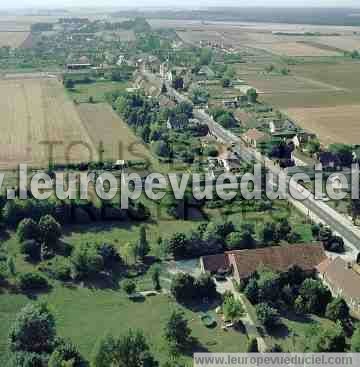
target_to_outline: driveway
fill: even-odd
[[[231,291],[234,296],[237,299],[241,302],[245,311],[245,316],[241,318],[241,320],[245,327],[247,334],[249,338],[256,338],[258,343],[258,347],[260,352],[264,352],[268,349],[265,341],[263,337],[259,333],[257,329],[255,320],[252,319],[247,305],[244,301],[241,294],[236,290],[230,278],[225,281],[221,282],[216,281],[217,289],[219,293],[223,294],[227,291]]]

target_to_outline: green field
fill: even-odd
[[[213,329],[206,328],[200,320],[199,314],[183,308],[176,304],[172,299],[165,295],[149,297],[142,302],[131,302],[122,291],[105,289],[75,288],[67,288],[58,284],[50,294],[41,296],[39,300],[48,302],[56,317],[58,334],[71,339],[86,357],[90,357],[94,345],[98,339],[108,332],[118,335],[126,331],[130,328],[143,330],[156,357],[162,362],[168,359],[169,353],[163,338],[163,332],[164,326],[172,311],[179,308],[184,311],[193,332],[192,335],[198,340],[198,345],[194,350],[207,350],[215,352],[244,352],[247,340],[246,335],[236,331],[224,332],[221,328],[219,318],[217,327]],[[0,351],[3,356],[5,351],[7,331],[16,314],[29,300],[23,295],[5,295],[0,296],[0,321],[2,325],[0,332]],[[192,357],[185,355],[182,359],[187,362],[188,367],[192,365]]]
[[[246,303],[246,307],[249,312],[252,319],[261,330],[267,347],[270,348],[279,344],[284,352],[291,352],[295,351],[299,353],[303,352],[308,334],[312,327],[317,326],[328,328],[332,326],[333,322],[328,319],[322,318],[315,315],[309,315],[299,316],[291,312],[282,315],[281,313],[278,326],[268,331],[263,328],[257,320],[255,308],[243,294],[241,299]]]
[[[121,285],[121,279],[117,279],[110,287],[108,283],[93,284],[90,288],[78,286],[66,287],[58,281],[52,281],[53,288],[50,293],[41,295],[38,299],[48,301],[55,313],[60,335],[70,337],[87,357],[97,339],[107,331],[119,332],[124,331],[131,327],[144,329],[146,334],[152,336],[151,341],[159,358],[164,360],[167,352],[161,338],[163,325],[171,310],[176,306],[174,302],[166,297],[160,296],[148,299],[143,303],[131,303],[119,289]],[[64,228],[63,241],[75,246],[88,242],[93,243],[112,243],[122,252],[125,244],[138,239],[140,223],[128,222],[116,223],[94,223],[90,226],[86,225],[69,226]],[[256,233],[260,230],[263,223],[282,217],[289,217],[292,225],[301,235],[303,241],[311,241],[310,225],[303,222],[303,218],[299,213],[288,207],[286,202],[278,202],[271,213],[253,211],[249,208],[245,211],[240,210],[238,205],[227,209],[227,214],[214,210],[206,210],[207,215],[213,219],[229,218],[238,227],[245,222],[256,223]],[[199,321],[199,314],[186,311],[195,336],[199,338],[202,345],[213,351],[220,351],[237,352],[242,351],[246,343],[246,336],[242,334],[225,333],[218,327],[213,330],[206,329]],[[157,205],[153,204],[150,208],[153,214],[153,220],[146,224],[147,234],[148,239],[152,246],[151,254],[156,256],[160,253],[155,243],[159,237],[165,238],[175,232],[183,232],[188,233],[202,222],[193,221],[170,220],[163,214],[159,217],[155,216]],[[21,294],[11,294],[4,290],[0,297],[0,354],[4,353],[6,349],[8,329],[16,314],[30,299]],[[26,262],[19,253],[19,244],[14,233],[9,233],[10,238],[3,243],[2,248],[7,252],[15,257],[16,269],[18,273],[35,270],[36,266]],[[135,278],[138,285],[138,290],[151,290],[153,286],[148,272]],[[166,279],[163,284],[164,288],[168,288],[171,276],[164,270],[162,277]]]
[[[76,100],[80,103],[84,102],[88,102],[90,97],[93,97],[94,102],[105,102],[105,94],[110,93],[116,91],[124,91],[130,86],[129,83],[123,82],[115,82],[106,80],[102,81],[101,80],[87,84],[76,84],[74,89],[68,91],[71,98]]]
[[[278,108],[307,107],[327,107],[337,105],[345,105],[358,104],[360,93],[360,78],[358,72],[360,61],[342,58],[293,58],[287,64],[286,59],[282,59],[275,56],[265,62],[262,60],[257,60],[244,64],[239,64],[236,66],[237,76],[257,88],[261,91],[260,99]],[[291,71],[288,76],[280,76],[273,73],[268,74],[264,69],[272,64],[277,70],[285,67]]]

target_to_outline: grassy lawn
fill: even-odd
[[[107,222],[97,223],[95,222],[90,225],[76,225],[64,227],[64,232],[63,241],[72,245],[75,247],[80,244],[88,242],[100,244],[105,243],[110,243],[115,245],[121,253],[123,247],[126,243],[138,240],[140,226],[145,223],[123,222]],[[154,244],[159,237],[165,238],[176,232],[189,232],[197,227],[200,222],[196,221],[167,220],[164,218],[154,222],[149,222],[145,225],[147,232],[147,239],[153,247],[151,252],[156,256],[157,249]],[[28,262],[24,261],[23,256],[19,254],[19,244],[15,235],[13,232],[9,232],[10,238],[3,243],[2,248],[10,254],[15,257],[16,268],[18,272],[22,272],[34,270],[34,266]]]
[[[280,318],[280,323],[279,327],[275,328],[272,332],[266,339],[269,345],[279,344],[284,351],[293,351],[300,352],[304,351],[307,336],[311,327],[318,325],[322,328],[328,328],[335,324],[332,321],[313,315],[298,316],[294,314],[290,313]]]
[[[126,82],[101,81],[97,81],[92,83],[86,84],[76,84],[74,90],[69,90],[68,92],[71,98],[75,99],[79,102],[88,102],[89,97],[93,97],[95,102],[105,102],[105,94],[109,92],[118,91],[118,90],[123,91],[131,85]]]
[[[268,333],[260,324],[257,319],[255,308],[246,297],[243,293],[242,298],[246,304],[246,308],[250,315],[250,316],[257,326],[261,328],[265,341],[268,347],[272,347],[276,344],[281,346],[284,352],[297,352],[299,353],[304,351],[306,339],[309,331],[313,326],[319,325],[321,327],[328,328],[335,324],[330,319],[321,318],[315,315],[303,315],[299,316],[292,312],[288,312],[285,314],[281,314],[279,325]]]
[[[156,357],[162,362],[167,360],[168,350],[163,338],[163,331],[165,323],[174,309],[180,308],[184,311],[193,332],[192,335],[198,340],[198,345],[195,350],[208,350],[214,352],[240,352],[245,350],[247,336],[237,331],[222,331],[219,319],[218,324],[214,329],[207,329],[200,321],[199,314],[179,306],[172,299],[165,295],[149,297],[140,302],[130,301],[122,291],[105,289],[75,288],[67,288],[57,284],[50,293],[40,296],[39,300],[48,302],[56,318],[58,334],[71,339],[88,359],[96,341],[108,331],[115,335],[125,332],[130,328],[143,330]],[[9,328],[16,314],[29,300],[25,296],[8,294],[0,296],[0,321],[2,326],[0,330],[0,352],[2,356],[6,350],[6,339]],[[193,360],[189,355],[182,358],[190,366]]]
[[[38,299],[48,302],[56,317],[58,334],[69,338],[78,345],[81,352],[88,358],[98,338],[108,332],[116,334],[126,331],[130,328],[138,328],[143,329],[157,358],[163,362],[167,359],[168,351],[163,339],[163,327],[172,310],[179,306],[172,299],[165,295],[146,298],[143,302],[134,302],[129,300],[121,289],[122,278],[111,284],[98,282],[88,287],[75,286],[67,287],[56,281],[51,281],[53,287],[50,293],[39,295]],[[75,246],[87,242],[101,243],[106,242],[114,244],[121,252],[126,242],[138,240],[140,223],[128,222],[110,222],[106,223],[93,223],[89,225],[76,225],[64,227],[63,241]],[[198,341],[198,348],[215,352],[241,352],[245,350],[247,336],[237,331],[222,331],[220,319],[215,329],[207,329],[199,320],[200,313],[184,309],[194,336]],[[184,232],[188,233],[199,225],[200,221],[184,221],[167,219],[165,215],[154,215],[158,206],[154,203],[150,206],[153,220],[145,223],[148,239],[152,246],[152,254],[157,255],[158,249],[155,244],[158,237],[165,238],[175,232]],[[237,226],[244,222],[254,222],[258,228],[266,220],[273,220],[279,217],[288,216],[292,224],[306,233],[308,225],[302,223],[303,217],[285,203],[279,202],[271,213],[265,212],[247,211],[242,218],[240,211],[225,216]],[[29,298],[24,295],[4,292],[0,296],[0,355],[5,355],[9,328],[19,310],[28,302],[33,302],[35,298]],[[2,243],[3,249],[14,256],[17,272],[33,271],[35,266],[23,260],[23,256],[19,255],[19,244],[14,233],[9,231],[9,238]],[[135,278],[139,291],[151,290],[153,286],[149,272]],[[162,274],[162,282],[164,289],[168,289],[170,276],[165,270]],[[291,338],[272,339],[285,347],[291,342]],[[209,211],[210,219],[221,218],[217,211]],[[289,323],[288,329],[296,328],[298,324],[286,319],[283,324]],[[183,356],[188,366],[193,362],[190,356]],[[209,311],[216,316],[213,309]]]

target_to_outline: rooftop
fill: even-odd
[[[204,265],[204,270],[212,273],[216,273],[217,271],[221,269],[225,269],[229,268],[229,259],[227,255],[228,254],[223,253],[223,254],[210,255],[202,257],[203,267]]]
[[[252,250],[246,250],[234,251],[229,253],[229,261],[234,267],[234,271],[236,271],[240,279],[249,277],[252,274],[261,266],[265,266],[275,271],[284,272],[296,264],[305,271],[315,270],[317,265],[318,265],[327,258],[323,246],[320,244],[291,244],[289,245],[270,247]]]
[[[320,243],[312,243],[308,244],[294,244],[255,249],[231,251],[216,255],[204,256],[202,259],[205,271],[215,272],[221,268],[228,268],[229,264],[233,267],[234,273],[239,279],[247,278],[253,274],[260,266],[265,266],[275,271],[284,272],[293,266],[296,265],[306,271],[310,271],[315,270],[317,266],[327,258],[323,247]]]
[[[332,286],[342,290],[343,294],[354,299],[360,300],[360,275],[357,271],[357,264],[354,265],[345,261],[341,257],[337,257],[332,261],[327,264],[327,266],[323,266],[319,271],[323,274],[325,278],[330,284]]]
[[[268,134],[262,132],[255,128],[252,128],[242,135],[246,138],[255,141],[260,140],[266,138],[268,138]]]

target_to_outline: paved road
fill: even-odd
[[[299,195],[303,195],[308,198],[301,202],[308,210],[314,214],[335,231],[344,238],[346,242],[360,250],[360,230],[354,226],[352,222],[340,214],[323,202],[319,200],[315,200],[313,194],[301,186],[294,183],[288,179],[288,183],[293,190],[297,191]],[[216,136],[220,140],[227,144],[236,144],[234,149],[242,159],[248,162],[259,162],[265,164],[266,168],[270,171],[277,177],[281,171],[280,167],[275,166],[271,160],[260,156],[258,152],[246,146],[241,139],[215,122],[204,110],[194,109],[194,117],[207,124],[212,134]],[[168,94],[174,97],[180,102],[191,102],[190,100],[176,91],[166,82]],[[158,77],[153,74],[145,73],[146,77],[153,82],[161,83]],[[288,198],[291,203],[295,199]]]
[[[307,209],[318,217],[340,235],[349,243],[360,250],[360,232],[358,228],[354,226],[352,222],[320,200],[316,200],[313,194],[302,186],[296,184],[288,178],[287,184],[301,196],[305,199],[300,201]],[[234,148],[242,158],[248,162],[259,162],[259,156],[255,155],[255,151],[245,146],[243,142],[238,137],[234,136],[231,132],[223,131],[224,129],[214,122],[211,122],[209,126],[213,126],[212,132],[226,142],[238,144]],[[275,166],[271,160],[262,158],[260,163],[264,163],[267,169],[273,173],[276,178],[282,170],[279,167]],[[289,197],[290,203],[296,199]]]

